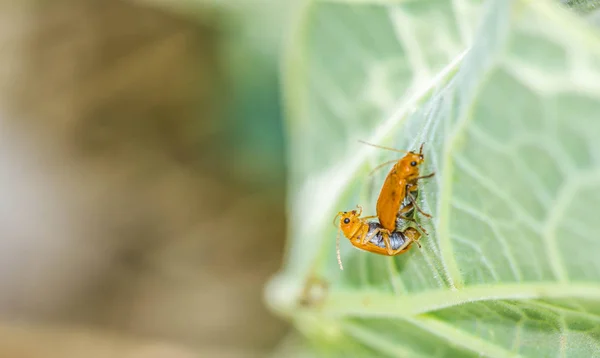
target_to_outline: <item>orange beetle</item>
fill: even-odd
[[[357,248],[366,251],[382,255],[393,256],[401,254],[407,251],[413,242],[420,246],[418,241],[422,235],[414,228],[409,227],[403,231],[393,231],[391,234],[377,222],[368,222],[365,218],[361,218],[362,211],[362,207],[357,205],[358,210],[354,210],[346,212],[339,212],[334,219],[334,225],[336,219],[340,216],[338,233],[336,239],[336,247],[338,263],[341,269],[343,270],[340,251],[340,239],[339,230],[341,230],[346,238],[348,238],[352,245]]]
[[[384,166],[392,162],[397,161],[386,177],[377,201],[376,212],[382,227],[390,233],[396,230],[397,218],[413,222],[426,234],[428,234],[421,225],[413,218],[406,216],[409,212],[415,208],[423,215],[430,218],[430,214],[424,212],[418,205],[412,193],[418,192],[418,180],[432,177],[436,173],[431,173],[420,177],[419,166],[424,162],[423,149],[424,143],[421,145],[418,153],[411,151],[408,152],[360,141],[365,144],[379,148],[407,154],[400,159],[386,162],[376,167],[371,173]],[[408,199],[409,203],[405,202]]]

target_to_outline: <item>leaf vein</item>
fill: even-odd
[[[493,180],[479,172],[476,168],[463,158],[459,156],[455,157],[455,162],[460,169],[475,179],[485,188],[494,194],[516,213],[523,222],[533,230],[537,232],[542,232],[542,226],[524,209],[513,200],[510,196],[497,186]]]
[[[600,285],[596,283],[565,283],[553,281],[548,282],[497,284],[465,286],[462,290],[450,291],[446,289],[442,289],[422,292],[400,297],[390,294],[380,292],[330,291],[319,308],[324,314],[363,317],[380,317],[391,318],[428,313],[473,302],[504,300],[510,300],[517,301],[521,300],[575,298],[581,299],[600,300]],[[373,302],[371,305],[365,302]]]
[[[458,329],[454,326],[429,316],[422,316],[417,318],[408,318],[406,320],[421,328],[426,330],[431,333],[444,338],[453,344],[461,346],[486,357],[519,357],[519,355],[508,351],[502,347],[494,344],[462,330]]]
[[[492,276],[496,282],[501,282],[500,277],[496,271],[495,267],[492,264],[483,253],[480,246],[477,245],[471,241],[461,237],[455,234],[450,237],[454,240],[463,244],[464,245],[469,247],[478,254],[477,257],[488,269]]]
[[[398,343],[385,338],[380,334],[370,329],[366,328],[361,325],[346,321],[341,325],[346,333],[360,341],[364,344],[373,348],[383,353],[388,354],[393,357],[425,357],[425,356],[411,349],[408,349],[406,344]]]
[[[550,210],[547,215],[544,226],[543,237],[546,243],[547,253],[550,259],[551,265],[555,275],[559,281],[566,282],[569,280],[568,273],[562,256],[560,252],[560,246],[558,242],[558,238],[556,232],[567,212],[569,206],[580,187],[591,184],[597,184],[600,180],[600,171],[592,171],[588,172],[583,172],[575,175],[563,183],[559,190],[554,202]]]
[[[501,246],[504,254],[508,262],[514,276],[517,281],[523,281],[523,275],[516,262],[517,262],[508,242],[504,235],[500,231],[494,221],[490,218],[471,208],[456,198],[452,203],[453,207],[466,213],[488,225]]]

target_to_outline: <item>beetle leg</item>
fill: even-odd
[[[367,243],[378,234],[378,233],[383,231],[385,229],[378,228],[373,231],[373,232],[369,234],[368,232],[362,237],[361,241],[361,245],[365,245]]]
[[[421,244],[419,242],[415,240],[411,240],[411,244],[414,242],[418,247],[420,249],[422,248]]]
[[[411,245],[414,242],[411,240],[405,245],[404,245],[391,253],[391,256],[394,256],[405,252],[409,250]]]
[[[406,205],[399,210],[398,215],[400,215],[405,216],[403,215],[409,212],[414,208],[414,204],[411,203]]]
[[[389,239],[390,234],[392,233],[388,230],[383,228],[377,228],[369,235],[365,235],[365,237],[361,240],[361,244],[364,245],[368,243],[372,239],[379,233],[381,233],[383,239],[388,253],[393,252],[391,248],[391,243]]]
[[[388,252],[389,253],[393,253],[393,251],[390,239],[392,232],[386,229],[380,229],[380,231],[386,247],[386,249]]]
[[[418,187],[416,183],[409,183],[411,184],[407,184],[406,189],[407,193],[411,193],[418,190]]]
[[[435,172],[432,172],[432,173],[422,176],[420,176],[411,180],[411,181],[415,181],[417,180],[429,178],[434,176],[435,174]]]
[[[417,204],[415,199],[410,192],[407,192],[407,195],[409,199],[416,209],[423,215],[429,218],[433,217],[429,214],[423,211]]]
[[[409,250],[413,242],[420,246],[418,242],[406,237],[405,236],[406,242],[401,247],[393,251],[394,252],[390,255],[394,256],[405,252]]]
[[[397,251],[392,249],[389,234],[385,233],[382,233],[384,242],[386,247],[386,250],[389,256],[393,256],[395,251]]]
[[[428,235],[428,233],[415,218],[407,217],[403,215],[399,215],[399,219],[400,218],[407,221],[413,222],[423,234]]]

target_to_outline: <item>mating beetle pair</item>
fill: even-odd
[[[392,162],[396,162],[386,177],[377,201],[376,216],[361,217],[363,207],[357,206],[358,210],[337,213],[335,220],[339,217],[339,228],[356,248],[378,254],[390,256],[394,256],[406,252],[414,242],[420,247],[419,240],[422,234],[412,226],[401,231],[397,230],[397,220],[404,220],[412,222],[427,236],[425,229],[410,215],[415,209],[425,216],[431,218],[430,214],[424,212],[418,205],[415,198],[418,191],[418,180],[432,177],[436,173],[420,176],[419,168],[424,160],[422,143],[418,153],[411,151],[407,152],[362,142],[383,149],[406,153],[401,159],[384,163],[375,168],[374,171]],[[343,269],[339,245],[339,231],[336,239],[338,262],[341,270]],[[378,221],[368,222],[372,218],[378,218]]]

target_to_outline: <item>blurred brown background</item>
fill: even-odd
[[[280,266],[285,232],[283,148],[278,104],[272,98],[277,91],[276,64],[272,54],[252,55],[250,46],[240,50],[247,24],[219,8],[203,7],[187,13],[127,0],[81,1],[77,0],[1,2],[0,7],[0,293],[0,357],[264,357],[286,333],[286,325],[268,313],[262,302],[263,284]]]

